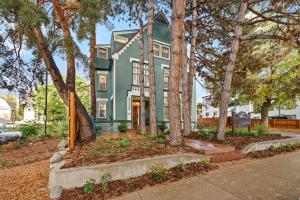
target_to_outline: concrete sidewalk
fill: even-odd
[[[145,188],[140,191],[124,195],[114,200],[297,200],[300,195],[300,152],[295,152],[261,160],[254,160],[243,163],[239,163],[229,166],[225,166],[208,174],[190,178],[187,178],[177,182]]]

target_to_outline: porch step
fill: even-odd
[[[231,152],[215,154],[211,155],[211,162],[214,163],[221,163],[221,162],[237,160],[244,158],[244,155],[239,152],[234,151],[236,152]]]

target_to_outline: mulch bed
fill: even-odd
[[[113,181],[109,183],[107,189],[102,189],[99,184],[96,185],[93,193],[87,194],[83,188],[77,188],[65,190],[64,191],[60,199],[63,200],[86,199],[87,200],[102,199],[106,199],[119,196],[125,193],[129,193],[138,190],[140,190],[146,186],[151,186],[153,185],[165,183],[177,181],[183,178],[183,177],[187,177],[194,176],[198,174],[206,174],[210,171],[218,168],[218,166],[209,164],[201,163],[193,163],[185,165],[186,166],[183,172],[176,167],[170,169],[168,174],[165,180],[160,182],[153,180],[149,174],[146,174],[142,176],[133,178],[126,180],[119,180]]]
[[[220,141],[215,138],[203,140],[209,142],[216,143],[227,144],[235,147],[237,149],[235,150],[240,150],[244,148],[247,145],[254,142],[270,141],[273,140],[283,139],[290,138],[287,136],[282,136],[279,134],[265,134],[267,135],[255,136],[257,137],[249,136],[226,136],[224,141]],[[194,139],[199,139],[198,133],[197,132],[193,132],[189,137],[189,138]]]
[[[163,143],[154,141],[150,138],[142,136],[144,137],[137,137],[127,138],[130,143],[128,146],[121,147],[118,143],[118,138],[109,138],[99,137],[94,141],[89,142],[76,147],[73,151],[67,154],[64,158],[66,162],[63,168],[68,168],[82,166],[86,166],[104,163],[110,163],[118,161],[125,161],[145,158],[157,156],[161,155],[165,155],[179,153],[197,153],[192,148],[184,146],[175,147],[170,145],[166,142]]]
[[[55,139],[47,139],[43,141],[41,141],[24,143],[22,144],[19,142],[12,142],[5,145],[1,145],[0,148],[0,172],[2,168],[3,169],[17,166],[26,165],[39,161],[49,159],[55,151],[57,149],[57,145],[59,141]]]
[[[253,159],[258,159],[263,158],[272,157],[278,154],[283,154],[295,151],[300,150],[300,144],[296,144],[298,145],[291,145],[285,146],[278,148],[272,148],[265,150],[261,151],[251,152],[248,154],[247,153],[247,157],[249,157]]]

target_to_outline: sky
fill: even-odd
[[[114,28],[110,31],[106,26],[102,25],[98,25],[97,27],[96,34],[96,44],[106,44],[110,43],[111,39],[111,33],[112,31],[121,30],[125,30],[134,29],[138,28],[138,26],[133,24],[131,25],[124,21],[113,20],[111,24],[114,24]],[[197,94],[196,101],[198,102],[202,101],[202,97],[207,95],[207,93],[203,87],[197,82],[196,83],[196,96]],[[66,62],[56,55],[54,58],[62,74],[66,74]],[[79,43],[77,42],[82,52],[88,56],[89,54],[89,45],[87,40],[86,40]],[[86,78],[88,77],[88,74],[81,68],[77,68],[77,75],[82,76]],[[12,95],[14,93],[9,93],[7,92],[9,91],[0,89],[0,95],[4,95],[8,94]],[[199,81],[201,81],[200,78]]]

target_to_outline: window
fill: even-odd
[[[168,120],[169,119],[169,115],[168,102],[168,97],[164,97],[164,120]]]
[[[162,47],[162,52],[161,56],[164,58],[170,59],[169,58],[170,54],[170,50],[169,47],[163,46]]]
[[[165,68],[163,69],[164,77],[164,89],[167,90],[168,90],[168,86],[169,76],[169,69]]]
[[[105,48],[98,48],[98,57],[101,58],[107,59],[107,49]]]
[[[127,38],[115,35],[114,38],[115,41],[122,43],[127,43],[128,41],[128,39]]]
[[[106,91],[106,88],[107,78],[106,74],[99,74],[99,90],[102,91]]]
[[[157,44],[153,44],[154,57],[155,56],[160,56],[160,46]]]
[[[163,45],[156,43],[153,44],[154,56],[156,56],[157,57],[166,59],[170,59],[170,47],[166,46],[167,45]]]
[[[140,66],[138,62],[133,62],[133,85],[140,85],[139,79],[140,71]],[[144,65],[144,85],[145,87],[149,87],[150,83],[149,82],[149,74],[148,65]]]
[[[99,103],[99,117],[102,118],[106,118],[106,101],[100,100]]]

